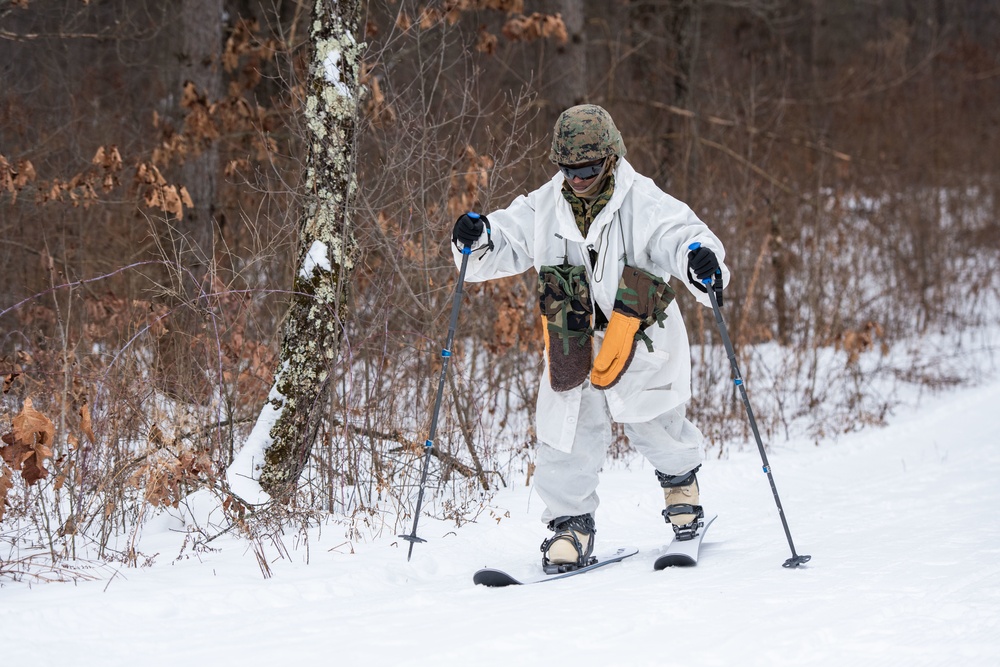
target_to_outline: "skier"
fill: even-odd
[[[659,189],[652,180],[637,173],[625,158],[626,147],[608,111],[596,105],[581,105],[564,110],[555,124],[549,158],[560,170],[545,185],[487,216],[464,213],[453,226],[453,246],[456,262],[461,265],[461,248],[471,246],[473,261],[469,261],[466,278],[474,282],[515,275],[534,267],[539,275],[539,304],[544,321],[545,363],[537,398],[535,487],[545,506],[542,519],[553,533],[541,543],[545,571],[565,571],[588,564],[594,549],[598,475],[612,437],[611,420],[621,423],[630,442],[653,466],[665,497],[664,517],[680,539],[693,536],[702,513],[696,474],[702,459],[702,434],[684,415],[690,393],[690,353],[685,328],[668,279],[679,277],[702,305],[711,306],[703,280],[714,279],[718,296],[729,278],[721,242],[688,206]]]

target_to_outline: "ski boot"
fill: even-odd
[[[699,503],[699,489],[695,473],[700,469],[700,465],[693,470],[681,475],[669,475],[656,471],[657,477],[664,492],[666,507],[662,512],[665,521],[672,526],[677,540],[684,541],[694,538],[698,530],[703,524],[701,520],[704,516],[703,508]]]
[[[556,533],[551,537],[546,539],[541,544],[543,570],[548,574],[565,573],[597,562],[592,556],[594,545],[594,536],[596,532],[594,520],[590,514],[558,517],[549,522],[548,528]]]

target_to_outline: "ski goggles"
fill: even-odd
[[[568,179],[578,178],[584,180],[593,178],[600,174],[605,164],[605,159],[601,159],[597,161],[573,166],[559,164],[559,167],[564,176]]]

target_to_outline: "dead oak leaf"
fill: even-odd
[[[44,466],[44,461],[53,455],[52,447],[55,431],[53,422],[33,408],[31,399],[27,398],[21,411],[12,421],[12,430],[2,436],[2,440],[7,446],[0,448],[0,457],[16,471],[20,471],[23,479],[30,485],[47,476],[48,472]]]
[[[96,439],[92,427],[92,421],[88,403],[84,403],[80,408],[81,424],[81,429],[84,434],[87,437],[91,444],[96,444]]]
[[[6,505],[6,498],[8,491],[13,487],[13,480],[12,471],[6,465],[0,464],[0,521],[2,521]]]

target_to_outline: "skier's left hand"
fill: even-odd
[[[704,280],[714,277],[720,269],[720,265],[714,252],[702,244],[696,249],[689,252],[688,257],[688,266],[689,278],[693,283],[704,291]],[[693,274],[697,280],[691,279],[691,274]]]
[[[715,278],[720,274],[720,265],[717,257],[713,251],[702,244],[688,253],[688,273],[689,281],[699,290],[707,293],[707,287],[704,280]],[[721,279],[716,279],[713,286],[720,306],[722,305],[722,284]]]

